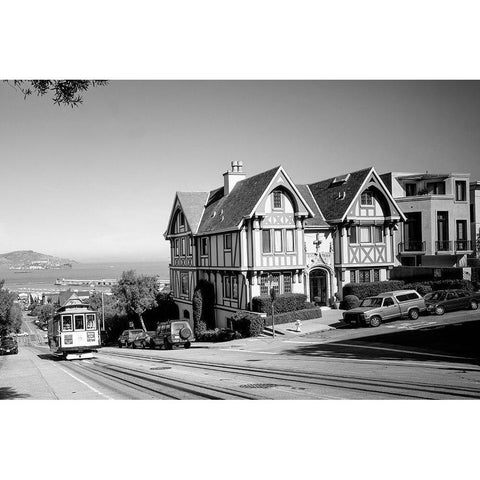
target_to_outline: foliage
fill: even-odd
[[[49,303],[40,306],[40,311],[38,317],[41,322],[45,323],[54,316],[56,310],[53,304]]]
[[[120,311],[125,311],[127,315],[137,319],[140,323],[142,328],[146,330],[143,318],[143,314],[147,310],[154,308],[158,306],[157,299],[159,292],[158,284],[155,276],[141,275],[137,275],[133,269],[128,271],[124,271],[117,285],[113,286],[112,291],[115,302]]]
[[[21,324],[21,311],[20,314],[20,325],[18,322],[18,313],[19,309],[15,302],[17,298],[17,294],[9,291],[8,289],[4,288],[4,280],[0,280],[0,335],[5,335],[19,329]]]
[[[14,303],[11,308],[9,314],[11,326],[11,331],[18,332],[21,330],[22,320],[22,311],[20,306],[16,303]]]
[[[241,339],[242,337],[240,333],[234,330],[230,329],[221,329],[217,328],[213,330],[205,330],[197,339],[197,341],[204,342],[222,342],[229,341],[237,339]]]
[[[26,98],[34,93],[38,96],[52,95],[53,104],[75,107],[83,103],[83,95],[89,88],[108,85],[108,81],[102,80],[15,80],[13,81],[5,81],[10,85],[19,90]]]
[[[214,327],[214,288],[212,283],[202,279],[198,283],[194,291],[192,302],[194,329],[195,336],[198,337],[209,328]]]
[[[423,296],[433,291],[447,289],[464,289],[470,291],[474,291],[474,286],[472,282],[468,280],[460,279],[451,279],[447,280],[429,281],[422,282],[418,282],[405,285],[404,288],[414,289]]]
[[[259,315],[251,312],[245,311],[237,311],[231,319],[232,328],[236,331],[240,333],[243,338],[259,336],[263,331],[265,323],[263,318]]]
[[[165,321],[179,318],[179,310],[177,304],[173,300],[171,292],[166,293],[161,291],[157,296],[156,300],[157,302],[157,306],[146,311],[143,316],[147,330],[155,330],[158,322],[163,322]]]
[[[412,289],[417,291],[420,295],[424,296],[429,293],[433,290],[431,285],[429,284],[432,282],[412,282],[414,283],[409,283],[404,285],[403,289]]]
[[[343,296],[351,295],[355,295],[361,300],[367,297],[378,295],[380,293],[404,289],[405,282],[402,280],[392,280],[388,281],[384,281],[364,283],[350,283],[346,284],[343,288]]]
[[[321,309],[317,308],[311,309],[306,309],[295,311],[282,313],[282,314],[275,315],[275,324],[293,323],[297,320],[308,320],[322,317]],[[272,326],[273,324],[271,315],[265,318],[265,326]]]
[[[359,298],[355,295],[346,295],[343,299],[340,304],[340,309],[347,310],[349,310],[355,308],[359,306],[360,302]]]
[[[277,295],[275,302],[275,313],[282,313],[304,309],[307,297],[305,294],[295,293],[287,293],[283,294]],[[271,314],[271,309],[272,301],[270,296],[258,296],[252,298],[252,310],[256,312]]]

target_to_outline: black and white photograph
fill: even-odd
[[[426,70],[426,46],[409,38],[387,46],[367,28],[362,45],[379,48],[383,63],[374,65],[356,40],[329,26],[321,8],[312,16],[286,5],[261,7],[257,15],[210,2],[220,15],[210,28],[199,22],[211,7],[148,7],[149,13],[129,31],[114,25],[81,48],[78,33],[101,32],[110,10],[99,6],[98,15],[78,12],[81,28],[63,23],[54,31],[45,28],[45,39],[24,41],[23,57],[3,71],[0,67],[0,411],[5,420],[2,432],[31,442],[12,443],[15,472],[20,472],[20,460],[37,465],[43,475],[131,477],[157,473],[183,478],[471,476],[471,461],[459,465],[457,456],[474,456],[472,430],[479,429],[475,414],[480,396],[480,75],[460,63],[455,43],[436,32],[443,57],[432,49]],[[362,29],[353,25],[358,6],[330,15],[344,19],[344,31]],[[399,11],[413,33],[424,38],[421,20]],[[401,49],[414,45],[413,71]],[[154,14],[170,14],[184,30],[175,30],[167,15],[157,23]],[[93,446],[96,456],[93,471],[83,464]],[[441,460],[443,442],[454,442],[450,457]],[[122,21],[132,13],[119,3],[117,13]],[[377,19],[378,34],[387,35],[387,22]],[[404,460],[394,468],[388,459],[399,454]],[[328,46],[338,32],[338,54]],[[473,38],[470,29],[462,30],[464,39]],[[39,31],[30,14],[30,30]]]

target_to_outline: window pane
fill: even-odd
[[[95,315],[93,314],[88,314],[86,315],[87,321],[87,330],[95,330],[96,328]]]
[[[262,245],[263,253],[271,253],[271,247],[270,234],[270,230],[263,230],[262,233]]]
[[[350,283],[354,283],[356,282],[355,275],[355,270],[351,270],[350,273]]]
[[[406,184],[406,196],[415,196],[417,192],[416,184]]]
[[[69,314],[68,316],[63,316],[62,319],[63,324],[62,329],[64,331],[71,331],[72,329],[72,318]]]
[[[181,276],[181,293],[184,295],[188,295],[189,291],[189,287],[188,282],[189,282],[187,273],[182,273]]]
[[[380,281],[380,270],[378,269],[374,269],[374,282],[376,282]]]
[[[238,299],[238,280],[236,276],[232,276],[231,281],[232,279],[232,298],[237,299]]]
[[[75,314],[74,319],[75,330],[82,330],[85,328],[84,325],[84,316],[82,315],[76,315]]]
[[[459,201],[465,201],[466,199],[466,182],[462,181],[458,181],[457,183],[456,181],[456,200]]]
[[[185,252],[185,239],[183,236],[181,239],[180,251],[180,255],[182,255],[183,256]]]
[[[282,230],[276,230],[274,231],[275,235],[275,252],[282,252],[283,250],[283,241]]]
[[[370,282],[370,270],[360,270],[359,273],[359,279],[360,283],[366,283]]]
[[[230,276],[225,276],[224,279],[224,297],[226,298],[230,298],[231,296],[231,287]]]
[[[369,226],[363,227],[364,226],[360,227],[360,242],[363,243],[371,243],[371,229]]]
[[[357,236],[357,228],[358,227],[354,226],[350,228],[350,243],[358,243]]]
[[[383,227],[379,226],[375,226],[374,229],[374,233],[375,237],[374,242],[377,243],[382,243],[383,241]]]
[[[373,205],[373,201],[371,192],[366,191],[361,194],[361,204],[364,205]]]
[[[260,291],[261,295],[265,295],[269,293],[268,290],[267,279],[267,275],[261,275],[260,280]]]
[[[284,282],[284,293],[291,293],[291,291],[292,279],[291,274],[287,273],[288,274],[284,274],[283,278]]]
[[[286,231],[286,250],[287,252],[291,252],[294,251],[294,230],[289,229],[287,230]]]
[[[282,193],[279,191],[274,191],[273,194],[273,208],[277,209],[281,209],[282,207]]]
[[[230,250],[231,248],[232,239],[231,234],[226,234],[224,238],[225,242],[225,246],[223,247],[227,250]]]

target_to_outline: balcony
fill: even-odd
[[[455,242],[455,251],[460,252],[467,251],[471,251],[472,249],[472,244],[471,240],[458,240],[456,241]]]
[[[445,252],[449,253],[453,251],[452,248],[452,243],[454,242],[447,240],[437,240],[436,243],[436,251],[437,253],[441,252]]]
[[[408,242],[403,242],[399,244],[399,253],[412,252],[417,252],[424,253],[426,250],[426,242],[424,241],[406,241]]]

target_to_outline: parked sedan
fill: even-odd
[[[155,331],[143,331],[137,335],[131,344],[132,348],[143,348],[150,347],[151,342],[151,338],[154,334],[155,336]]]
[[[119,347],[121,348],[122,346],[127,347],[131,347],[133,342],[138,335],[144,331],[141,329],[130,329],[128,330],[124,330],[122,334],[118,339],[117,342]]]
[[[16,339],[11,337],[5,337],[1,340],[0,347],[0,355],[14,354],[18,354],[18,345]]]
[[[455,290],[440,290],[426,296],[425,301],[429,312],[439,315],[443,315],[446,311],[450,311],[466,309],[476,310],[480,301],[480,293],[472,293],[465,290],[453,289]]]

